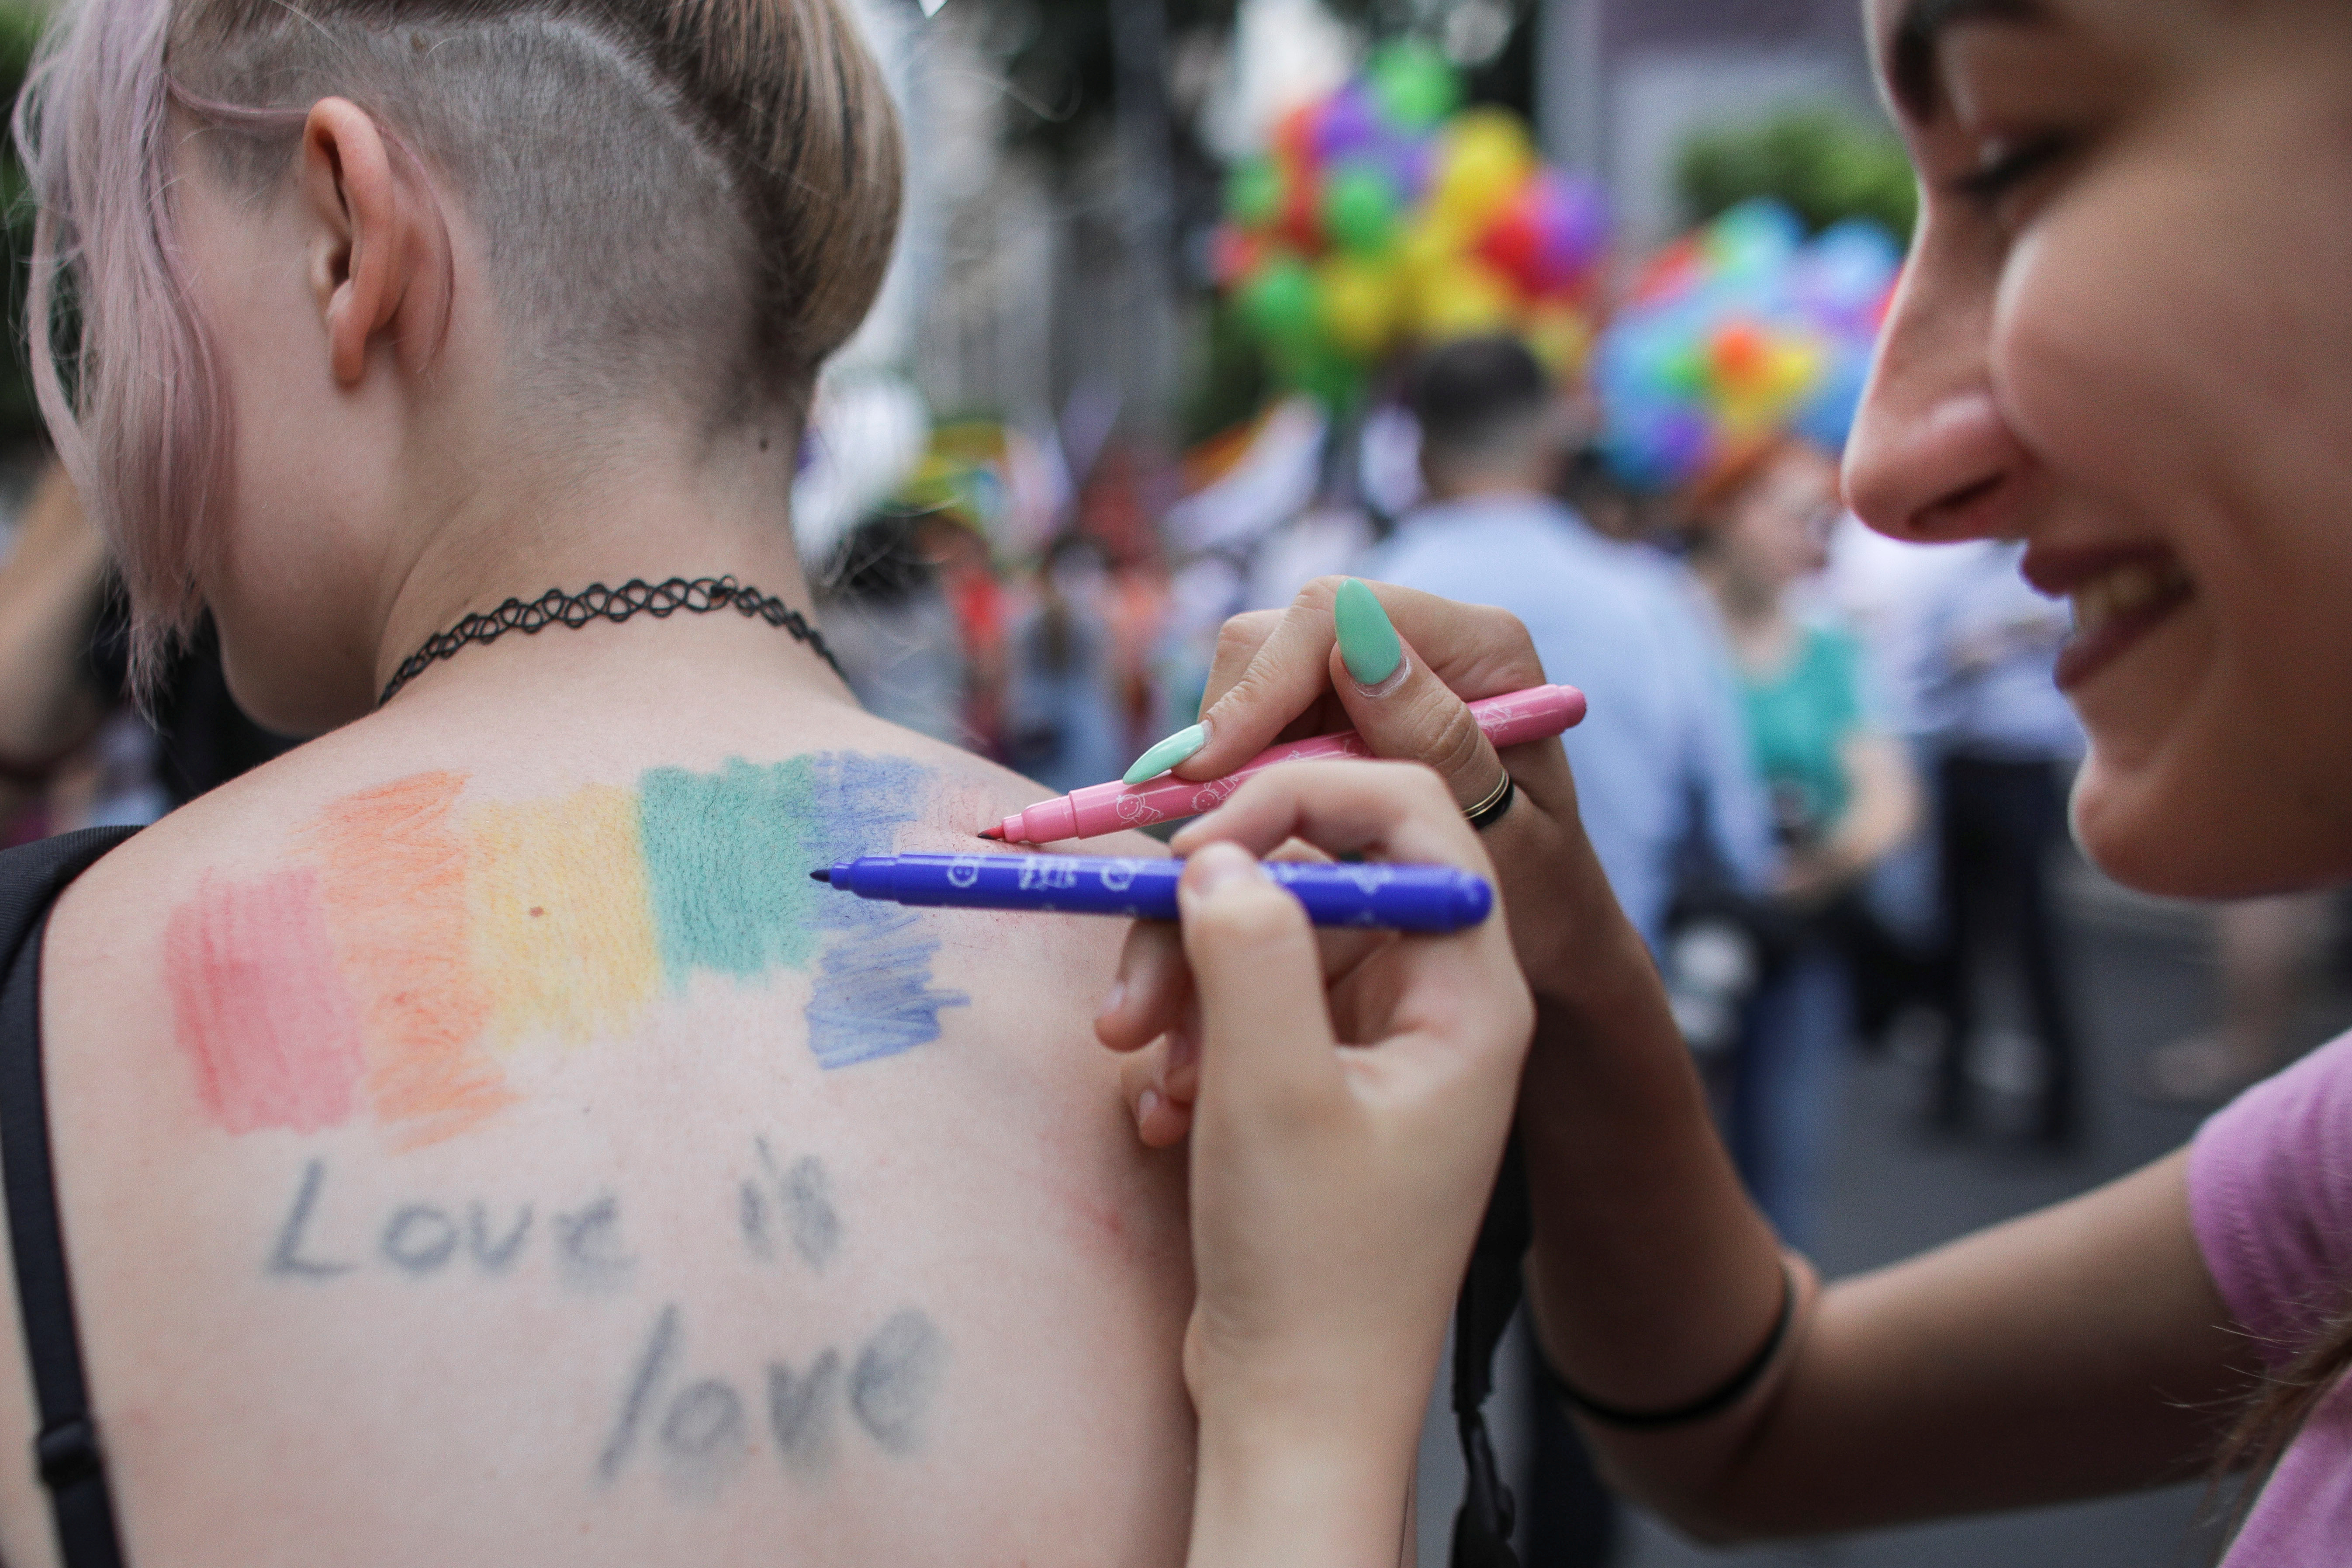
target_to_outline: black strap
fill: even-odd
[[[97,1428],[90,1409],[73,1305],[51,1157],[40,1039],[39,963],[47,914],[60,892],[86,868],[136,829],[98,828],[58,836],[0,854],[0,1158],[21,1322],[40,1416],[33,1458],[49,1498],[64,1568],[120,1568],[122,1560]]]
[[[1510,1542],[1516,1517],[1515,1499],[1500,1474],[1482,1411],[1492,1388],[1494,1355],[1520,1301],[1523,1287],[1522,1264],[1531,1241],[1531,1212],[1523,1158],[1516,1135],[1509,1142],[1457,1305],[1452,1399],[1465,1464],[1465,1496],[1454,1525],[1450,1558],[1453,1568],[1519,1568]]]

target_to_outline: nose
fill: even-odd
[[[2030,458],[2001,414],[1990,379],[1991,279],[1975,279],[1940,257],[1925,231],[1893,301],[1870,383],[1847,447],[1844,482],[1849,505],[1872,528],[1901,540],[1939,542],[2012,534]]]

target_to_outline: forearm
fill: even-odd
[[[1785,1352],[1755,1394],[1717,1418],[1654,1436],[1588,1422],[1585,1432],[1616,1482],[1696,1534],[1721,1540],[1823,1533],[2105,1495],[2196,1475],[2253,1381],[2251,1352],[2207,1276],[2188,1225],[2184,1156],[2176,1156],[2094,1193],[1828,1289],[1811,1311],[1800,1311]],[[1601,1332],[1665,1356],[1689,1355],[1633,1321],[1603,1330],[1587,1302],[1566,1313],[1552,1300],[1541,1321],[1554,1344],[1596,1335],[1581,1373],[1555,1352],[1561,1373],[1580,1387],[1613,1363]],[[1708,1386],[1696,1381],[1644,1408],[1664,1408]],[[1665,1303],[1657,1311],[1690,1331],[1697,1319]]]
[[[1906,839],[1916,827],[1919,816],[1918,788],[1908,762],[1896,742],[1883,736],[1872,736],[1849,743],[1844,760],[1853,788],[1853,803],[1822,850],[1823,859],[1840,879],[1860,875]]]
[[[1841,1284],[1827,1291],[1774,1405],[1709,1501],[1745,1535],[1789,1535],[1856,1529],[1961,1513],[2042,1505],[2138,1489],[2199,1475],[2257,1376],[2248,1340],[2233,1327],[2199,1254],[2188,1220],[2185,1154],[2178,1154],[2092,1193]]]
[[[1222,1420],[1202,1421],[1188,1568],[1242,1568],[1244,1564],[1286,1568],[1395,1568],[1402,1559],[1417,1433],[1367,1438],[1351,1443],[1285,1441]]]
[[[1714,1127],[1703,1090],[1667,1006],[1664,990],[1638,935],[1610,903],[1611,923],[1588,932],[1585,958],[1538,984],[1538,1026],[1522,1090],[1520,1125],[1534,1199],[1535,1237],[1529,1284],[1544,1345],[1559,1374],[1588,1396],[1613,1406],[1642,1411],[1675,1409],[1718,1386],[1753,1355],[1780,1312],[1784,1288],[1776,1237],[1746,1196]],[[1729,1420],[1712,1435],[1727,1452],[1739,1437]],[[1674,1459],[1705,1470],[1716,1461],[1705,1454]],[[1706,1485],[1706,1475],[1690,1475],[1674,1483]]]

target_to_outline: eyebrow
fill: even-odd
[[[2039,23],[2051,19],[2041,0],[1910,0],[1894,30],[1888,54],[1890,88],[1898,106],[1913,120],[1924,122],[1933,120],[1941,108],[1941,92],[1937,68],[1938,54],[1944,35],[1953,26],[1970,22]]]

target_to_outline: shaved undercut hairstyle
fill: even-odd
[[[230,190],[259,195],[297,175],[301,126],[319,98],[344,96],[374,117],[393,153],[462,209],[481,243],[517,388],[536,405],[586,411],[656,402],[687,410],[711,434],[783,410],[795,440],[819,365],[854,331],[877,292],[898,223],[902,148],[888,93],[842,0],[79,0],[55,27],[16,112],[16,132],[39,201],[29,315],[36,390],[62,458],[115,552],[132,605],[134,676],[149,679],[199,612],[198,583],[217,540],[235,433],[216,357],[191,300],[171,198],[177,145],[192,146]]]
[[[1545,437],[1553,393],[1549,378],[1531,352],[1517,337],[1500,334],[1462,339],[1433,349],[1417,365],[1407,390],[1407,404],[1420,426],[1425,460],[1446,469],[1471,469],[1520,455],[1529,443]]]

